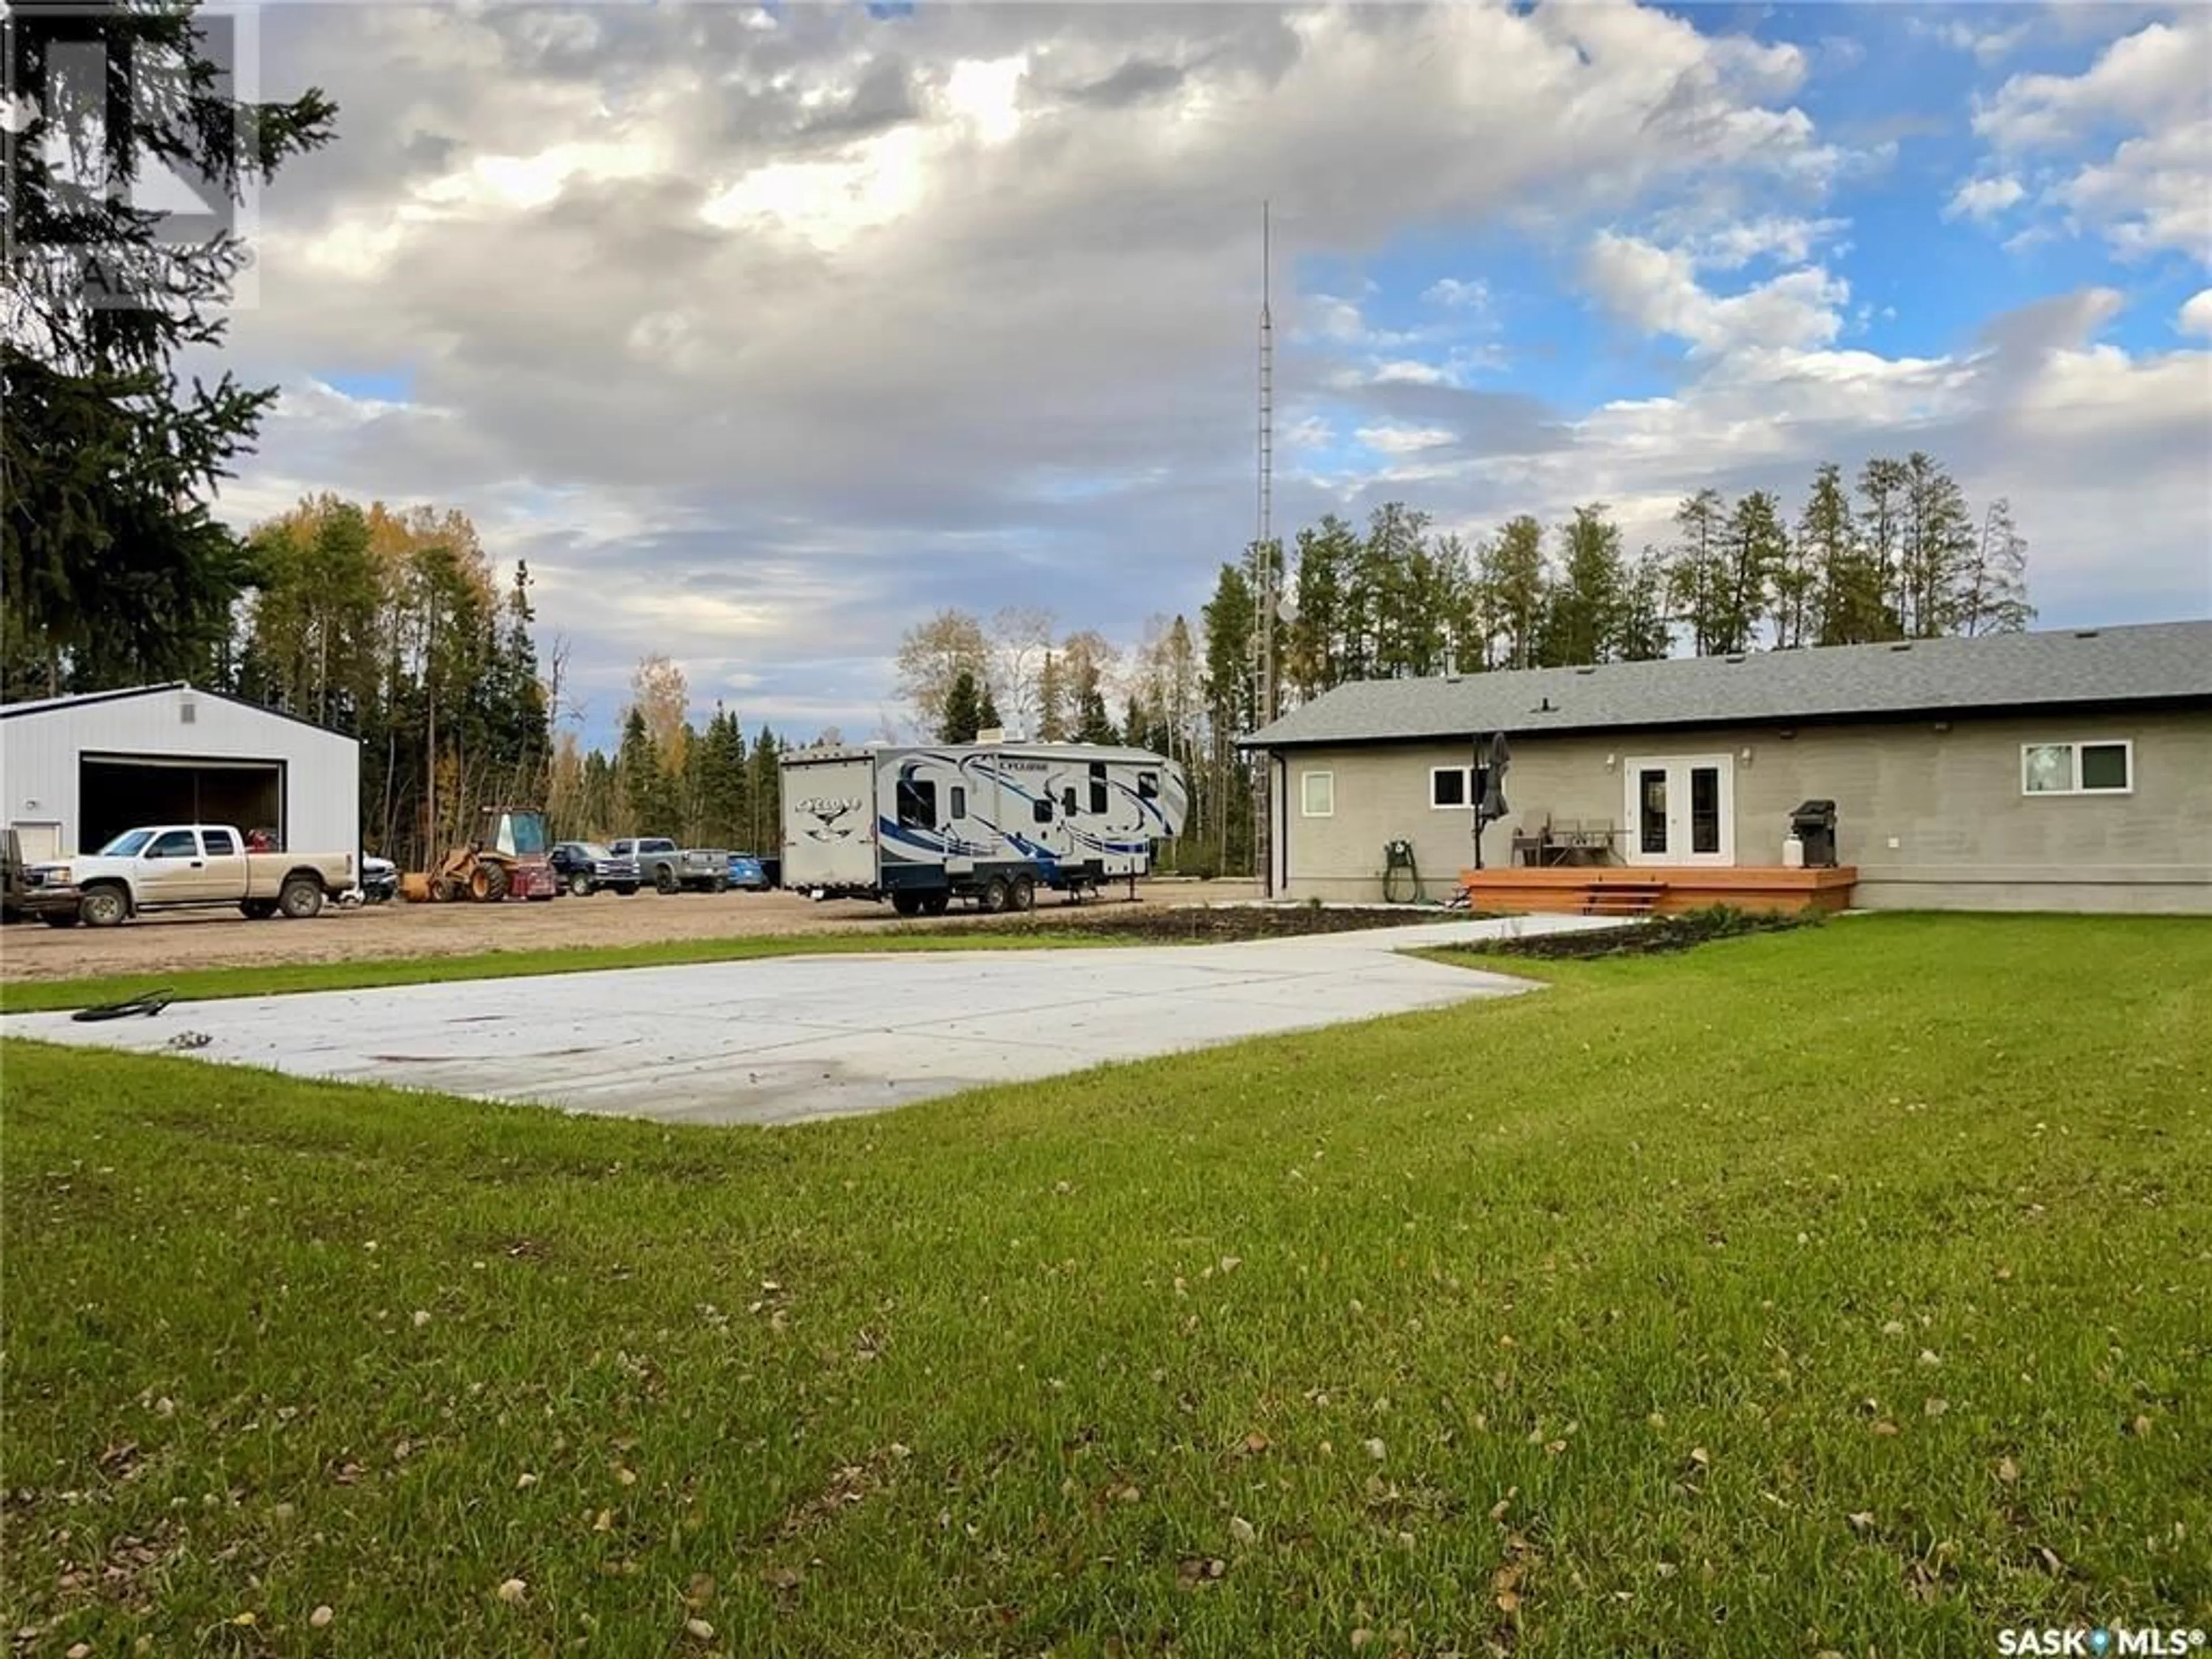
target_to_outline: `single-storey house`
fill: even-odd
[[[1475,899],[1515,869],[1583,869],[1592,879],[1723,889],[1759,870],[1778,871],[1808,846],[1838,906],[2212,914],[2212,621],[2191,621],[1354,683],[1328,691],[1240,741],[1267,767],[1272,784],[1270,891],[1293,899],[1375,901],[1408,895],[1407,848],[1425,897],[1444,897],[1480,865]],[[1492,743],[1501,734],[1508,758],[1496,790],[1506,810],[1475,836]],[[1789,847],[1801,805],[1832,802],[1832,859],[1817,822]]]

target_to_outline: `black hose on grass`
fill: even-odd
[[[130,1000],[80,1009],[70,1016],[75,1022],[94,1022],[139,1016],[151,1016],[161,1011],[173,1000],[173,991],[166,988]]]

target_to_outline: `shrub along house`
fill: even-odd
[[[1407,896],[1407,856],[1430,899],[1468,884],[1478,909],[1682,908],[1717,902],[1769,907],[2025,909],[2212,914],[2212,622],[2195,621],[1358,683],[1338,687],[1241,741],[1271,769],[1271,892],[1285,897],[1367,901]],[[1493,735],[1504,738],[1504,816],[1474,836]],[[1790,867],[1797,808],[1826,802],[1798,837],[1807,867]]]

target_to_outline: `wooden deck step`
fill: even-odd
[[[1581,913],[1588,915],[1650,916],[1667,892],[1663,883],[1591,883],[1584,890]]]

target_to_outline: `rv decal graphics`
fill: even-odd
[[[811,839],[821,842],[848,841],[859,828],[858,824],[842,824],[839,821],[852,813],[865,809],[866,802],[857,798],[810,798],[796,802],[796,810],[816,818],[817,823],[806,832]]]

